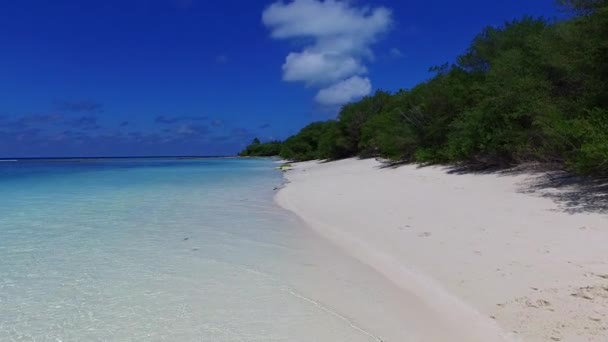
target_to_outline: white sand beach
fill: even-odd
[[[415,164],[385,169],[379,161],[348,159],[330,163],[308,162],[294,164],[294,168],[285,173],[288,184],[276,195],[277,203],[299,215],[312,229],[348,254],[371,267],[396,285],[411,307],[404,308],[427,324],[418,324],[422,341],[608,341],[608,217],[605,212],[606,198],[573,186],[554,188],[544,173],[512,172],[486,173],[462,173],[439,166],[418,168]],[[434,333],[424,339],[424,329]]]

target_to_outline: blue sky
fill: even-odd
[[[168,155],[233,155],[256,135],[262,139],[281,139],[296,132],[307,123],[333,117],[341,104],[379,89],[392,91],[413,86],[429,77],[428,67],[452,61],[485,25],[498,25],[526,14],[551,18],[560,15],[552,0],[516,1],[448,0],[402,1],[396,0],[323,1],[317,0],[275,1],[255,0],[133,0],[49,1],[0,1],[0,157]]]

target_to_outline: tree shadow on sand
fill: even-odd
[[[459,175],[472,174],[494,174],[498,176],[514,176],[523,175],[527,176],[520,182],[518,192],[550,199],[558,205],[559,209],[569,214],[590,213],[608,214],[608,178],[595,178],[576,176],[553,165],[535,164],[528,164],[512,167],[507,166],[464,164],[459,165],[443,166],[445,171],[449,174]],[[384,162],[380,168],[396,168],[413,163],[403,162]],[[420,167],[425,167],[430,165],[416,165]]]
[[[524,193],[536,195],[553,200],[564,211],[570,214],[585,213],[591,213],[608,214],[608,179],[598,179],[575,176],[562,171],[556,171],[537,176],[525,181],[520,191]]]
[[[559,209],[569,214],[588,213],[608,214],[608,178],[594,178],[578,176],[560,169],[554,165],[534,164],[525,164],[520,166],[510,167],[501,167],[497,166],[491,167],[461,166],[449,167],[447,172],[451,174],[496,174],[500,176],[511,176],[524,175],[529,176],[520,182],[518,192],[550,199],[558,205]]]

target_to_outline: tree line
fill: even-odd
[[[242,152],[243,156],[261,156],[278,155],[288,160],[337,159],[355,156],[387,158],[391,160],[425,163],[452,163],[463,162],[483,166],[505,166],[531,161],[554,164],[581,174],[608,175],[608,0],[561,0],[559,4],[569,11],[568,19],[556,21],[527,17],[507,23],[499,27],[488,27],[475,37],[466,51],[452,63],[430,68],[435,73],[432,78],[410,89],[391,93],[380,91],[357,102],[343,106],[335,120],[312,123],[284,141],[261,142],[256,140]]]

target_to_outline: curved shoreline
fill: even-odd
[[[296,164],[285,175],[286,182],[274,198],[280,206],[295,213],[315,231],[348,254],[371,267],[402,289],[404,296],[416,297],[422,305],[406,309],[423,314],[437,329],[449,331],[450,341],[555,341],[567,336],[576,336],[594,341],[593,336],[601,338],[602,325],[586,329],[587,337],[582,336],[577,329],[552,329],[550,319],[569,319],[566,312],[574,303],[561,303],[542,312],[542,306],[572,298],[566,290],[581,283],[580,277],[574,280],[572,270],[559,270],[560,265],[551,265],[535,253],[535,240],[522,238],[521,223],[525,220],[536,221],[528,228],[549,229],[534,224],[547,221],[564,223],[556,231],[570,229],[572,219],[565,221],[562,213],[546,211],[554,205],[551,201],[517,193],[513,187],[530,175],[499,178],[495,175],[449,175],[439,168],[417,169],[411,166],[398,169],[378,170],[379,163],[371,160],[351,160],[330,163],[309,162]],[[480,217],[467,217],[467,206],[478,205],[484,211],[484,202],[504,201],[506,215],[513,218],[511,222],[503,222],[505,218],[482,212]],[[596,226],[606,220],[600,214],[577,217],[576,223]],[[562,257],[583,260],[590,255],[582,245]],[[608,242],[608,234],[595,230],[584,239]],[[531,288],[549,298],[536,300],[525,291]],[[504,255],[513,252],[522,253],[509,265]],[[478,242],[480,234],[485,236],[486,229],[497,235],[494,240],[485,238]],[[553,294],[549,284],[564,281]],[[571,234],[566,232],[559,242],[567,244]],[[503,268],[512,275],[508,279],[497,271]],[[597,301],[595,308],[605,309],[603,302]],[[538,278],[533,273],[547,272],[546,276]],[[527,260],[529,264],[520,268],[520,260]],[[490,226],[494,228],[478,228],[475,223]],[[462,195],[463,190],[471,190],[473,195]],[[480,257],[486,251],[498,254]],[[590,246],[593,251],[601,245],[596,243]],[[437,219],[445,211],[447,217]],[[435,203],[439,208],[427,207]],[[424,336],[424,331],[419,331],[418,336]],[[426,202],[417,207],[416,202]]]

